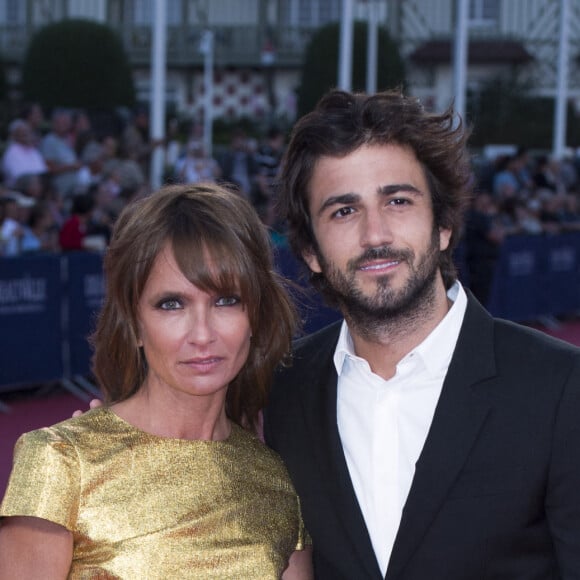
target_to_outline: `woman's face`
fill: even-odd
[[[237,295],[220,295],[208,294],[191,283],[181,272],[176,262],[170,245],[166,245],[157,257],[138,304],[139,344],[143,349],[148,365],[148,373],[143,386],[147,389],[168,390],[179,396],[186,395],[225,398],[228,385],[235,377],[246,362],[250,347],[251,329],[247,310]]]

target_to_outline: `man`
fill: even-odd
[[[366,97],[333,90],[295,126],[282,166],[280,202],[289,224],[289,241],[310,270],[312,282],[343,314],[345,319],[297,342],[292,364],[277,373],[264,424],[266,442],[283,456],[302,502],[304,520],[313,540],[316,578],[325,580],[402,579],[406,580],[561,579],[580,578],[580,350],[515,324],[493,319],[456,279],[452,258],[469,189],[470,169],[466,148],[467,134],[450,109],[442,114],[425,113],[418,101],[393,91]]]
[[[221,181],[237,190],[242,196],[251,201],[251,196],[258,168],[246,134],[243,129],[237,128],[232,131],[229,146],[217,160],[220,166],[221,176]]]
[[[275,224],[275,183],[278,173],[285,145],[285,135],[282,130],[274,126],[268,129],[265,140],[258,148],[255,155],[255,162],[257,166],[257,173],[255,177],[255,185],[253,189],[251,200],[254,207],[265,224],[276,231],[281,231],[280,224]]]
[[[61,199],[69,199],[74,195],[78,182],[78,172],[82,165],[78,159],[74,148],[70,142],[70,132],[72,125],[72,115],[69,110],[59,108],[54,110],[51,119],[52,123],[51,130],[43,139],[41,143],[41,152],[46,162],[51,179],[52,185]]]
[[[34,144],[32,131],[30,125],[25,121],[21,119],[16,119],[10,123],[9,129],[10,135],[10,139],[2,158],[2,169],[4,176],[4,181],[6,186],[12,188],[18,187],[19,181],[23,176],[34,175],[43,176],[47,171],[47,166],[39,150]]]

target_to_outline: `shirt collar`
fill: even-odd
[[[457,281],[447,290],[447,296],[452,303],[451,307],[445,316],[431,333],[416,347],[401,360],[399,364],[406,360],[412,353],[421,360],[430,374],[435,375],[441,371],[446,370],[452,357],[459,334],[467,305],[467,296],[461,284]],[[346,357],[362,360],[355,354],[353,342],[347,323],[343,320],[334,356],[334,362],[338,375],[341,374]]]

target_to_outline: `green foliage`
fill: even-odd
[[[470,141],[471,146],[479,147],[490,143],[523,145],[536,149],[550,149],[552,145],[554,117],[554,99],[531,96],[531,86],[517,80],[517,75],[511,78],[495,78],[486,83],[477,95],[469,95],[467,105],[467,118],[474,128]],[[568,146],[578,146],[580,120],[571,105],[568,109],[567,142]]]
[[[79,107],[90,109],[110,109],[121,106],[133,107],[135,100],[135,92],[130,65],[120,39],[114,31],[105,25],[93,21],[69,19],[45,26],[32,37],[23,66],[22,90],[25,99],[40,102],[46,109],[58,106]]]
[[[306,49],[302,69],[301,85],[298,90],[298,112],[300,116],[312,110],[320,98],[330,89],[336,87],[338,80],[339,33],[339,23],[332,23],[321,28],[313,35]],[[378,56],[377,89],[382,90],[403,86],[405,82],[405,69],[398,48],[385,29],[378,29]],[[368,29],[366,22],[356,21],[353,28],[353,46],[352,87],[354,91],[366,91],[367,46]]]

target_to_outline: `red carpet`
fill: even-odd
[[[0,399],[9,405],[11,411],[7,414],[0,412],[0,497],[3,495],[11,467],[13,447],[19,435],[24,432],[55,423],[70,417],[75,409],[88,409],[87,403],[80,400],[62,389],[56,388],[51,390],[43,389],[27,391],[17,395],[13,394],[9,397],[0,395]],[[580,346],[580,321],[562,323],[558,329],[542,329],[547,333]]]

